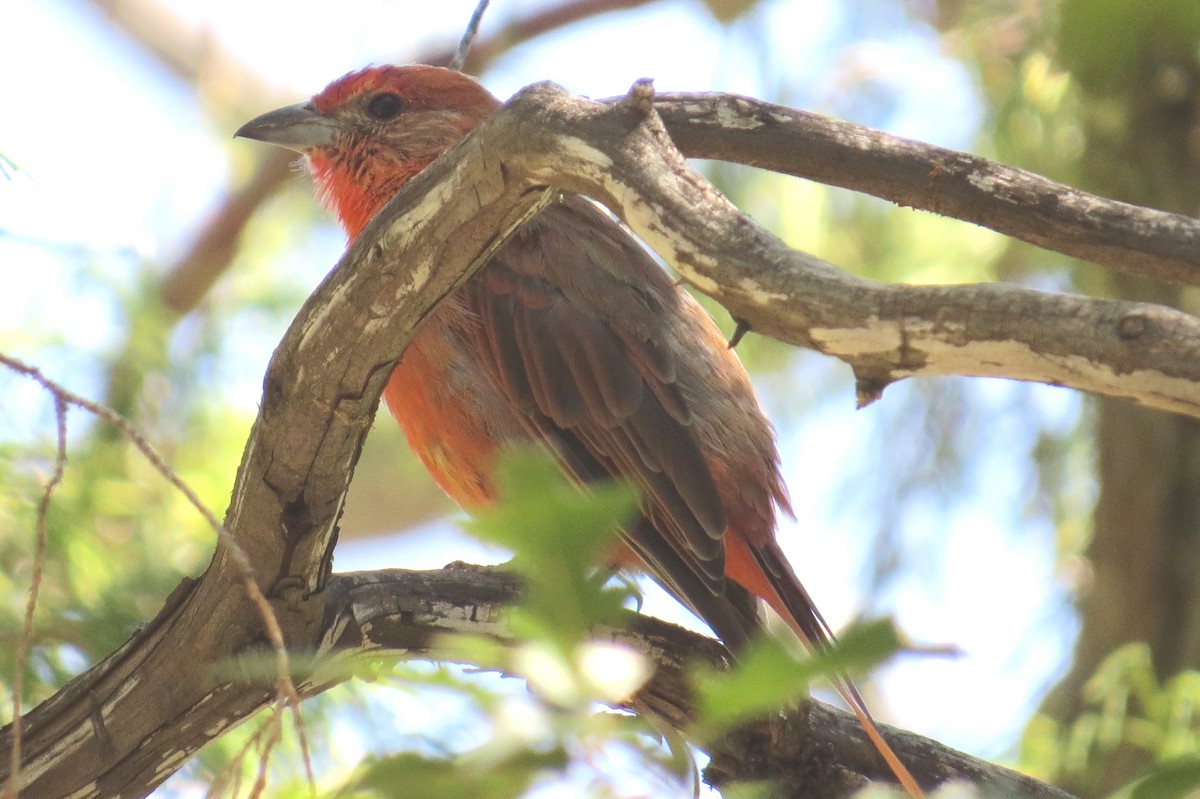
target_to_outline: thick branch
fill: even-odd
[[[310,649],[323,633],[324,593],[338,518],[356,461],[386,381],[417,325],[438,301],[485,259],[504,236],[538,209],[548,193],[505,181],[500,163],[489,162],[486,179],[459,193],[466,176],[455,177],[451,158],[450,183],[427,192],[447,171],[417,178],[406,202],[397,197],[400,219],[372,225],[300,312],[271,360],[259,413],[246,447],[225,524],[254,565],[266,594],[273,599],[289,646]],[[26,797],[142,797],[185,762],[195,749],[197,732],[214,738],[225,726],[204,723],[213,717],[244,718],[270,697],[270,687],[256,684],[231,685],[222,678],[222,664],[246,652],[262,652],[265,640],[258,617],[249,606],[228,552],[221,546],[199,584],[184,583],[151,625],[27,716],[21,789]],[[438,198],[444,191],[459,197],[471,193],[481,201],[442,212]],[[7,732],[0,734],[0,753],[11,745]],[[507,203],[495,199],[510,191]]]
[[[1200,286],[1200,219],[1148,209],[1093,195],[1026,171],[968,154],[903,138],[821,115],[732,94],[660,94],[654,105],[677,146],[687,156],[741,163],[870,194],[896,203],[971,222],[1038,246],[1134,274],[1186,285]]]
[[[383,652],[412,658],[428,654],[430,638],[445,631],[504,637],[501,614],[520,591],[518,582],[504,571],[454,564],[442,570],[421,572],[392,570],[335,575],[330,583],[327,604],[327,635],[317,663],[329,662],[326,652],[346,657]],[[853,715],[813,700],[789,712],[749,725],[710,746],[713,760],[705,776],[718,787],[737,781],[771,778],[780,782],[779,796],[844,797],[870,782],[893,779]],[[692,698],[686,675],[691,665],[703,661],[720,668],[727,665],[725,650],[714,640],[651,617],[629,614],[630,627],[601,633],[643,652],[656,666],[653,678],[625,707],[665,719],[678,729],[685,729],[693,720]],[[883,725],[884,736],[927,787],[958,780],[971,782],[988,795],[1034,799],[1070,799],[1065,792],[1005,768],[965,755],[924,737]]]
[[[726,306],[736,318],[761,333],[834,356],[848,363],[858,376],[861,402],[873,400],[888,383],[907,376],[962,375],[1005,377],[1068,386],[1191,415],[1200,415],[1200,320],[1179,311],[1151,304],[1108,301],[1042,292],[1011,285],[913,286],[883,284],[854,277],[821,260],[789,248],[736,209],[702,178],[689,169],[648,107],[648,96],[609,106],[573,98],[551,85],[538,85],[521,93],[479,133],[476,145],[487,152],[470,171],[482,172],[491,161],[503,162],[507,179],[535,186],[548,184],[599,199],[619,214],[688,281]],[[724,117],[733,129],[744,123]],[[1159,214],[1142,208],[1143,219]]]
[[[327,585],[321,634],[305,661],[307,677],[297,682],[302,696],[311,697],[349,678],[354,660],[387,656],[418,659],[430,656],[436,635],[463,632],[507,640],[501,617],[521,588],[515,577],[497,569],[456,564],[434,571],[391,570],[333,575]],[[836,798],[849,795],[870,782],[892,779],[853,715],[812,700],[790,711],[739,729],[708,747],[713,759],[705,777],[718,787],[740,781],[769,778],[780,782],[780,796]],[[629,613],[630,627],[597,631],[600,635],[630,646],[648,656],[656,670],[644,688],[624,704],[627,709],[651,713],[684,730],[693,722],[692,696],[686,676],[691,665],[703,661],[719,668],[728,665],[724,648],[714,640],[653,618]],[[923,784],[931,786],[962,779],[998,795],[1028,799],[1070,799],[1064,792],[1004,768],[973,758],[920,736],[883,725],[884,734]],[[150,738],[169,737],[177,752],[190,754],[208,741],[215,731],[225,732],[268,703],[270,686],[225,681],[214,687],[205,700],[189,710],[186,725],[173,722],[154,732]],[[63,730],[66,738],[92,733],[95,709],[75,730]],[[248,651],[251,674],[261,671],[260,651]],[[89,698],[76,694],[73,701],[86,706]]]
[[[792,250],[732,206],[713,187],[688,168],[652,116],[636,131],[630,120],[542,85],[515,101],[538,105],[537,138],[524,137],[525,167],[534,178],[552,175],[555,185],[597,197],[616,211],[689,282],[725,305],[736,318],[761,333],[835,356],[852,366],[859,380],[861,402],[870,402],[890,382],[907,376],[948,374],[1006,377],[1068,386],[1193,415],[1200,414],[1200,322],[1195,317],[1160,306],[1045,293],[1011,285],[916,286],[888,285],[857,278],[805,253]],[[1169,228],[1178,217],[1139,208],[1141,218],[1161,217]],[[720,117],[730,129],[741,130],[747,123],[723,111]],[[712,101],[719,110],[727,98]]]

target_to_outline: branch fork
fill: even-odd
[[[895,286],[864,280],[784,245],[740,212],[688,166],[683,156],[725,157],[797,172],[809,155],[794,148],[800,130],[844,160],[851,154],[911,176],[910,194],[895,194],[897,202],[944,211],[960,196],[973,197],[972,213],[1019,227],[1031,219],[1029,238],[1066,251],[1079,248],[1120,269],[1146,269],[1195,283],[1200,252],[1197,221],[1105,201],[996,164],[776,106],[726,95],[654,95],[648,83],[638,83],[624,101],[612,105],[579,99],[548,83],[528,88],[416,178],[374,219],[298,314],[271,361],[258,417],[249,437],[224,525],[273,599],[282,636],[292,652],[314,653],[318,663],[386,648],[415,654],[437,629],[495,631],[493,610],[504,602],[503,579],[484,571],[330,576],[337,524],[354,467],[392,366],[434,304],[468,278],[516,228],[563,192],[590,195],[610,208],[696,288],[714,297],[754,331],[838,357],[855,370],[861,402],[873,400],[891,382],[908,376],[949,374],[1001,376],[1067,386],[1200,416],[1200,321],[1173,308],[1040,292],[1009,285]],[[265,640],[264,625],[245,593],[243,571],[220,542],[211,564],[196,584],[178,592],[147,627],[26,717],[20,788],[27,797],[144,797],[202,745],[275,699],[273,685],[232,679],[217,667]],[[721,657],[719,643],[640,618],[630,631],[612,632],[653,652],[660,673],[637,700],[675,725],[686,723],[688,702],[672,675],[687,658]],[[936,782],[958,776],[1018,797],[1064,797],[1055,789],[896,732],[893,743],[915,773]],[[838,763],[864,779],[882,779],[853,740],[854,721],[816,705],[762,723],[760,741],[781,741],[804,724]],[[730,742],[714,746],[714,763],[733,776],[747,751]],[[341,678],[333,667],[299,682],[301,696],[316,694]],[[0,780],[5,776],[12,731],[0,731]],[[1029,186],[1057,200],[1028,202]],[[1090,215],[1082,229],[1071,216],[1082,208]],[[783,770],[794,786],[809,777]],[[396,634],[385,641],[370,638],[384,629]],[[722,745],[736,756],[721,760]]]

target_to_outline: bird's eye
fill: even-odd
[[[393,118],[403,110],[404,102],[397,94],[389,92],[383,92],[372,97],[366,108],[368,114],[373,118],[381,121]]]

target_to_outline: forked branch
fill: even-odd
[[[743,215],[689,168],[657,116],[649,87],[640,85],[627,100],[608,105],[574,98],[554,86],[540,85],[525,91],[408,185],[370,225],[302,309],[271,360],[259,414],[247,444],[224,526],[249,560],[291,651],[307,653],[354,647],[340,589],[350,576],[329,577],[336,527],[352,473],[385,382],[421,321],[441,298],[460,284],[524,221],[561,191],[592,195],[613,209],[688,279],[758,331],[834,355],[854,367],[866,399],[892,380],[911,375],[986,374],[1063,384],[1196,415],[1200,408],[1200,330],[1194,318],[1164,307],[1040,293],[1009,286],[910,287],[868,282],[785,246]],[[224,666],[232,659],[271,650],[261,619],[241,589],[242,572],[222,543],[202,579],[181,584],[159,615],[128,642],[27,716],[23,762],[23,796],[142,797],[186,761],[191,752],[272,700],[271,683],[231,680]],[[1005,784],[1018,796],[1061,796],[1052,789],[1017,778]],[[833,734],[816,748],[834,763],[854,758]],[[914,771],[944,778],[954,773],[904,750]],[[720,124],[735,130],[748,124],[722,108],[727,98],[710,99]],[[0,730],[0,780],[7,765],[10,732]],[[324,690],[332,677],[299,686],[306,695]],[[663,707],[663,714],[681,724],[686,715]]]

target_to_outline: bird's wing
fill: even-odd
[[[719,492],[693,422],[692,409],[679,378],[682,367],[669,342],[679,332],[668,329],[678,298],[669,278],[619,225],[585,199],[573,198],[551,207],[526,227],[469,283],[468,294],[480,319],[480,353],[511,401],[518,405],[536,437],[551,444],[567,468],[583,481],[621,476],[637,485],[643,493],[642,519],[626,531],[627,544],[665,587],[705,619],[722,637],[743,638],[753,623],[752,603],[726,584],[724,573],[726,517]]]

